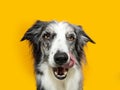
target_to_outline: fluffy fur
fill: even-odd
[[[35,60],[35,67],[37,86],[37,90],[82,90],[82,80],[81,63],[81,59],[85,56],[83,48],[85,44],[89,41],[93,43],[96,43],[83,31],[81,26],[74,25],[67,22],[61,22],[53,21],[47,22],[41,21],[37,21],[25,34],[21,40],[21,41],[25,40],[29,40],[33,47],[33,53]],[[54,68],[61,67],[65,68],[65,65],[68,65],[67,70],[68,68],[67,74],[64,78],[60,79],[59,79],[56,77],[55,76]],[[64,52],[65,54],[63,58],[64,59],[66,59],[66,61],[64,64],[60,65],[58,65],[55,61],[55,54],[59,52]],[[63,63],[65,61],[61,59],[59,63]],[[69,66],[70,62],[74,65],[73,66]],[[74,62],[75,63],[72,63],[71,58],[73,58]],[[65,57],[65,55],[67,55],[67,60]],[[57,75],[60,77],[63,77],[61,76]],[[60,69],[56,69],[58,70]],[[55,71],[57,72],[59,71]]]

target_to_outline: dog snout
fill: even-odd
[[[66,63],[68,59],[68,55],[64,52],[57,52],[54,56],[54,60],[57,65],[62,65]]]

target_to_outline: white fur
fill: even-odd
[[[41,76],[41,78],[39,78],[41,82],[41,84],[44,88],[46,90],[78,90],[79,87],[80,89],[81,90],[82,90],[82,88],[80,84],[81,84],[82,78],[82,74],[80,69],[75,65],[73,68],[69,69],[67,77],[63,80],[58,80],[54,75],[52,69],[48,64],[48,62],[47,64],[46,62],[42,64],[41,67],[38,68],[42,71],[43,71],[44,75]],[[37,78],[38,80],[38,77]]]
[[[55,62],[54,64],[54,55],[58,50],[64,52],[68,54],[69,57],[69,52],[66,42],[66,36],[65,36],[67,32],[73,31],[72,30],[72,28],[68,26],[68,23],[64,22],[59,22],[61,23],[55,22],[57,23],[51,23],[48,27],[48,29],[52,29],[51,30],[56,32],[57,34],[57,35],[52,44],[50,51],[49,59],[48,60],[51,66],[54,66]],[[68,60],[67,62],[69,62],[70,58],[70,56]]]
[[[80,90],[82,90],[82,88],[80,84],[81,84],[82,78],[82,73],[79,66],[75,64],[72,68],[70,68],[67,74],[67,77],[65,79],[61,80],[57,79],[54,74],[52,69],[52,65],[53,66],[55,65],[54,60],[54,54],[59,50],[64,52],[68,54],[69,58],[68,59],[68,63],[70,59],[69,52],[66,42],[66,33],[73,30],[71,27],[69,27],[68,23],[64,22],[59,22],[61,23],[56,22],[54,23],[50,23],[52,24],[48,25],[47,29],[51,30],[57,33],[57,34],[53,42],[52,43],[52,44],[49,54],[48,62],[46,62],[42,63],[39,67],[40,71],[44,72],[42,76],[37,76],[37,80],[41,81],[41,86],[43,86],[45,90],[78,90],[80,87]]]

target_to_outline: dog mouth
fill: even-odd
[[[61,80],[65,79],[67,75],[68,71],[68,68],[60,67],[55,67],[57,68],[53,68],[53,70],[55,77]]]
[[[73,67],[76,62],[74,61],[76,61],[73,55],[70,53],[70,59],[69,63],[63,65],[58,67],[54,67],[53,70],[53,72],[56,78],[60,80],[62,80],[66,78],[68,73],[69,69]]]

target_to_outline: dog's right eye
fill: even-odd
[[[47,40],[50,39],[50,33],[45,33],[43,36],[43,38]]]

